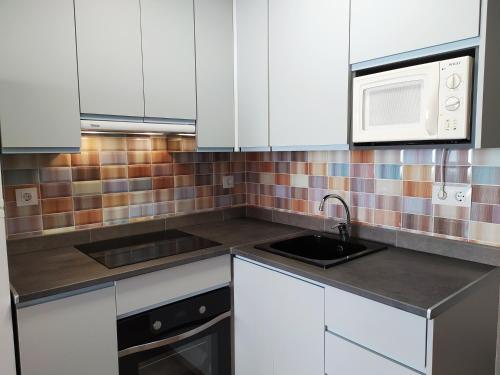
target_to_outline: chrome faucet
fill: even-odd
[[[351,226],[350,211],[348,206],[345,200],[340,196],[336,194],[328,194],[323,197],[320,204],[319,209],[320,211],[324,211],[324,207],[326,202],[329,198],[334,198],[340,201],[345,209],[347,222],[341,222],[332,228],[337,228],[342,241],[347,242],[350,237],[349,231]]]

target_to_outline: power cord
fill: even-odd
[[[440,189],[438,193],[438,198],[441,200],[446,200],[447,196],[447,193],[445,189],[446,185],[445,178],[445,166],[447,153],[447,149],[445,147],[442,151],[441,160],[441,168],[440,173],[441,181],[441,185]]]

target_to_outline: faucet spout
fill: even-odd
[[[339,200],[343,206],[345,210],[346,214],[346,223],[340,223],[333,228],[338,228],[341,239],[345,242],[349,240],[350,236],[349,231],[351,223],[350,211],[346,201],[340,196],[336,194],[328,194],[323,197],[320,203],[319,208],[320,211],[324,211],[326,201],[331,198]]]

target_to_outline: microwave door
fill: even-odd
[[[355,78],[353,88],[353,139],[354,143],[381,142],[412,141],[437,139],[439,79],[439,71],[433,63],[421,66],[408,68]]]

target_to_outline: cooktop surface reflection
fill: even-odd
[[[110,269],[174,255],[193,251],[220,245],[222,244],[217,242],[176,230],[169,230],[158,232],[124,237],[75,246],[78,250],[92,258]]]

